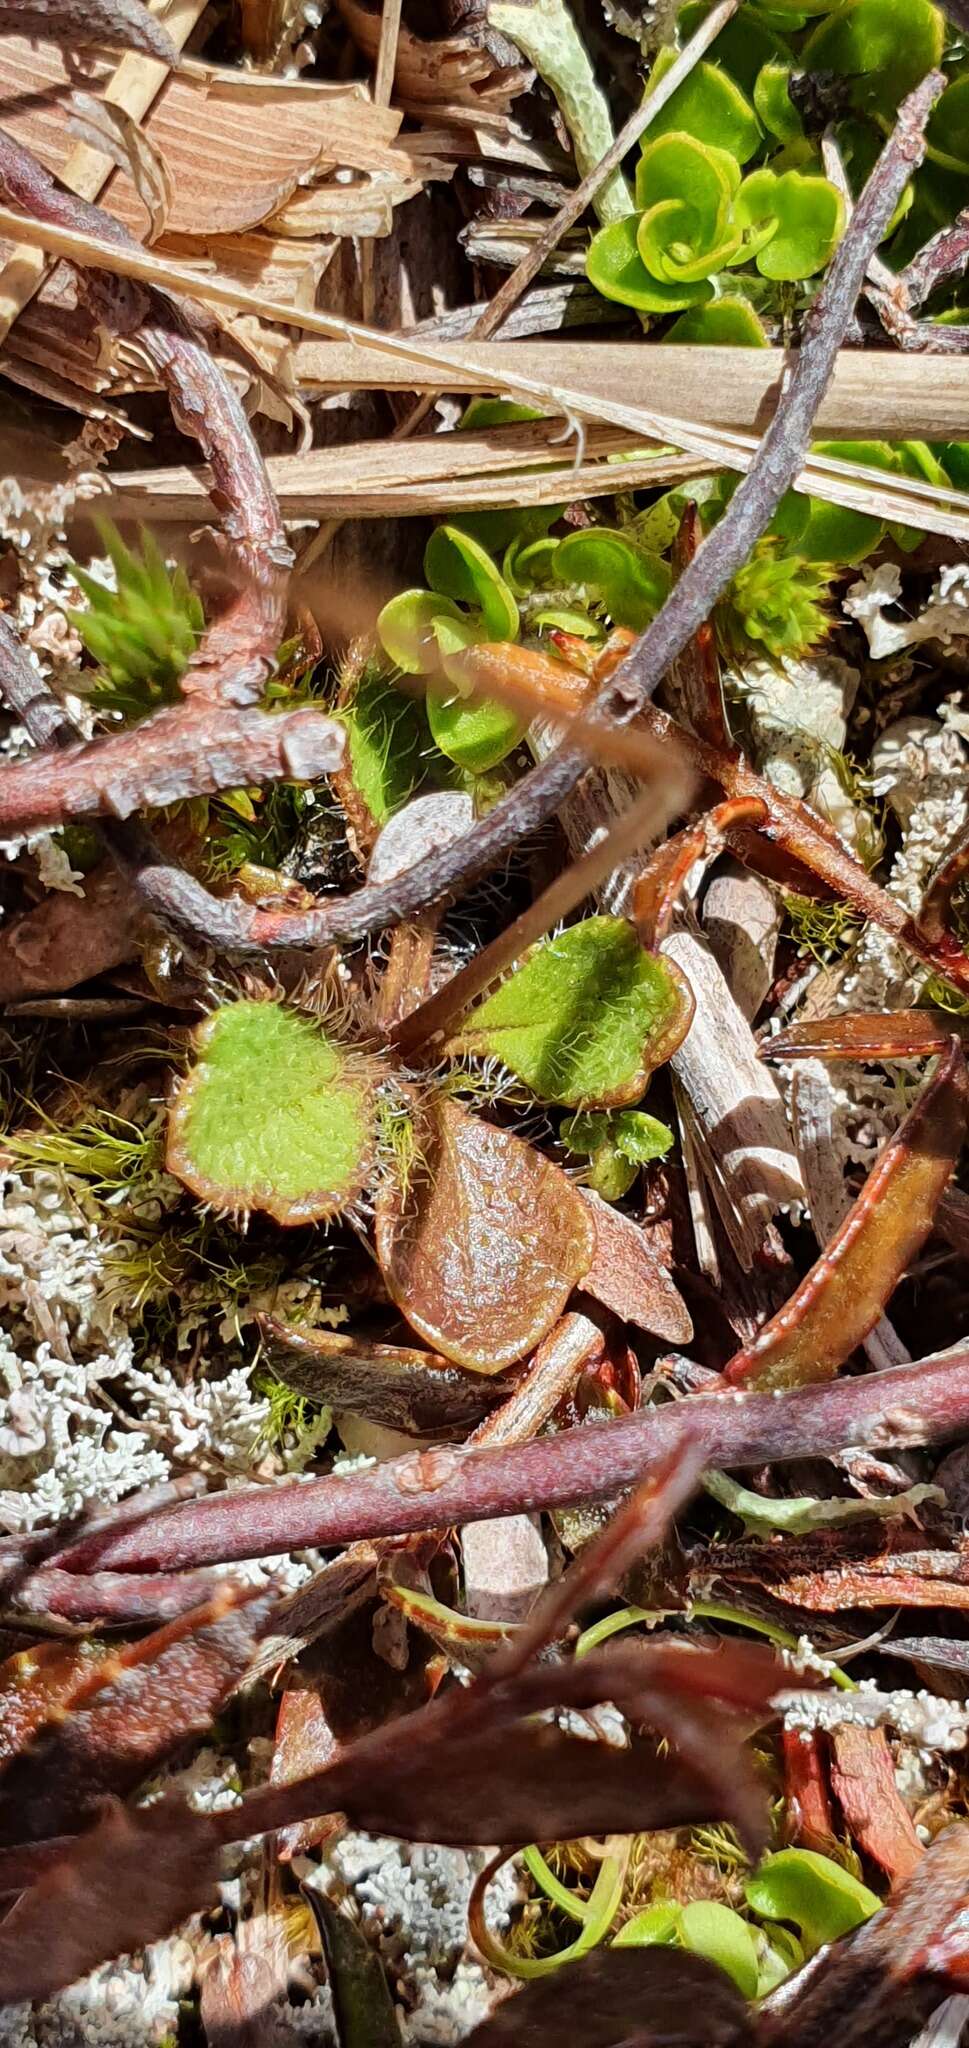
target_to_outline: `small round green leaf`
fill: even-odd
[[[764,65],[758,75],[754,88],[754,103],[761,122],[771,135],[784,142],[796,140],[804,134],[802,119],[791,99],[789,90],[792,74],[791,63],[772,61]]]
[[[816,28],[801,53],[801,62],[808,71],[830,70],[853,80],[853,98],[856,106],[894,118],[900,101],[941,60],[944,38],[943,12],[928,0],[850,0]]]
[[[517,638],[519,626],[518,610],[512,594],[491,557],[480,543],[457,526],[443,525],[435,529],[426,545],[423,570],[432,589],[481,611],[485,639],[498,641]]]
[[[435,622],[435,632],[444,671],[454,687],[451,692],[429,689],[427,697],[428,724],[439,750],[462,769],[476,775],[495,767],[519,742],[527,724],[508,706],[487,698],[470,699],[467,693],[473,680],[462,667],[462,655],[480,638],[466,622],[441,618]]]
[[[505,982],[466,1016],[452,1044],[456,1051],[498,1058],[542,1100],[570,1107],[620,1106],[638,1100],[652,1072],[670,1057],[686,1034],[692,1015],[692,998],[683,978],[668,959],[644,950],[632,925],[622,918],[599,916],[586,919],[531,948]]]
[[[423,773],[422,757],[427,747],[427,729],[420,703],[380,674],[371,670],[356,680],[345,701],[340,703],[336,714],[347,735],[347,757],[334,779],[349,816],[361,804],[373,829],[379,828],[413,793]]]
[[[767,335],[756,313],[746,300],[728,296],[712,300],[706,305],[688,309],[676,319],[664,338],[671,343],[698,343],[709,346],[752,347],[763,348],[768,346]]]
[[[854,1928],[880,1910],[882,1902],[875,1893],[831,1859],[816,1852],[800,1849],[787,1849],[767,1857],[745,1885],[745,1896],[751,1909],[766,1919],[790,1923],[797,1929],[808,1955]]]
[[[193,1037],[194,1061],[175,1093],[170,1113],[166,1163],[168,1171],[219,1212],[243,1214],[256,1209],[287,1225],[328,1219],[351,1206],[365,1184],[372,1156],[375,1130],[375,1062],[335,1043],[312,1018],[273,1000],[242,999],[221,1005],[199,1025]]]
[[[688,134],[699,142],[727,151],[742,165],[754,154],[761,142],[761,129],[754,107],[734,79],[714,61],[699,61],[652,122],[648,133],[654,138],[676,132]],[[651,91],[665,77],[676,60],[676,53],[668,47],[659,54],[651,72],[649,86]]]
[[[458,620],[462,616],[457,606],[444,597],[426,589],[412,589],[401,593],[386,604],[378,615],[377,632],[386,653],[399,669],[406,674],[432,674],[439,668],[439,655],[433,629],[434,619],[444,614]]]
[[[611,1946],[616,1947],[633,1947],[676,1944],[680,1908],[672,1902],[658,1902],[639,1912],[620,1929]]]
[[[674,1142],[672,1131],[664,1124],[644,1111],[628,1110],[581,1112],[563,1122],[559,1134],[561,1143],[572,1152],[589,1156],[588,1183],[605,1201],[618,1201],[633,1184],[642,1166],[666,1154]]]
[[[791,170],[778,175],[766,167],[751,174],[742,184],[735,203],[735,215],[741,226],[756,233],[773,223],[771,237],[756,252],[756,265],[762,274],[776,281],[798,281],[812,276],[825,267],[844,229],[845,209],[843,197],[828,179]]]
[[[615,529],[590,529],[569,535],[558,545],[554,567],[555,583],[587,591],[592,598],[602,604],[614,624],[642,632],[664,603],[672,583],[670,567],[658,556],[648,553]]]

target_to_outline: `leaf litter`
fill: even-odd
[[[967,518],[963,0],[849,0],[837,9],[687,4],[631,46],[623,11],[496,3],[429,20],[416,5],[242,6],[237,14],[25,2],[0,9],[3,413],[13,479],[0,490],[2,1293],[0,1886],[0,1990],[19,2048],[50,2041],[330,2040],[639,2042],[908,2041],[966,1979],[960,1919],[969,1898],[960,1623],[969,1601],[960,1458],[969,1430],[963,1167],[967,953],[963,563]]]

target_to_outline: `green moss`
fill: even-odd
[[[109,522],[98,521],[100,540],[115,569],[117,588],[112,591],[74,564],[73,578],[90,603],[87,611],[68,609],[67,616],[99,666],[88,692],[97,709],[137,721],[166,703],[177,702],[180,682],[205,624],[201,603],[181,567],[170,573],[155,540],[145,528],[139,528],[140,554],[129,549]]]

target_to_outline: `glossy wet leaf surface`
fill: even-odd
[[[642,1095],[652,1072],[670,1057],[687,1033],[692,1013],[692,999],[682,974],[668,961],[646,951],[624,918],[590,917],[532,948],[506,981],[468,1014],[453,1042],[455,1050],[498,1059],[544,1100],[572,1107],[590,1108],[633,1103]]]
[[[238,1000],[216,1008],[195,1032],[193,1063],[177,1088],[170,1114],[166,1166],[196,1194],[218,1209],[239,1214],[259,1209],[283,1224],[294,1224],[329,1218],[354,1202],[366,1179],[374,1144],[374,1069],[366,1059],[339,1046],[313,1018],[273,1001]]]
[[[518,1138],[444,1099],[430,1108],[422,1138],[423,1171],[414,1173],[406,1196],[390,1183],[377,1196],[376,1250],[388,1292],[414,1329],[447,1358],[480,1373],[497,1373],[534,1347],[558,1319],[570,1292],[593,1262],[595,1231],[580,1194],[549,1160]]]

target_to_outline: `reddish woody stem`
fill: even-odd
[[[848,1444],[877,1448],[937,1442],[969,1429],[969,1345],[909,1366],[778,1395],[737,1391],[692,1397],[625,1418],[507,1448],[475,1450],[434,1448],[352,1475],[214,1495],[143,1518],[130,1530],[96,1532],[67,1547],[56,1559],[57,1566],[78,1572],[173,1570],[309,1547],[339,1547],[362,1538],[405,1534],[520,1512],[601,1501],[636,1483],[687,1442],[698,1442],[710,1465],[730,1468],[830,1454]]]

